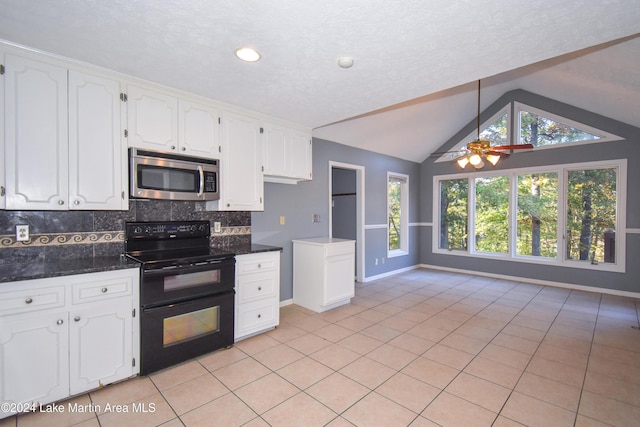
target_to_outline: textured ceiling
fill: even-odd
[[[535,92],[553,91],[557,81],[566,80],[569,85],[603,82],[601,86],[623,91],[618,77],[610,77],[611,72],[632,72],[638,100],[638,43],[634,40],[562,59],[556,57],[640,33],[640,0],[566,0],[558,3],[545,0],[413,0],[397,1],[361,0],[242,0],[0,0],[0,39],[69,57],[315,128],[314,135],[419,162],[474,117],[475,80],[491,77],[484,97],[486,104],[514,86]],[[256,64],[242,63],[233,56],[234,49],[248,44],[260,50],[263,58]],[[621,64],[603,64],[596,55],[619,46],[635,49],[630,58],[615,52]],[[338,57],[353,56],[356,64],[347,70],[337,67]],[[372,115],[368,113],[418,98],[422,101]],[[588,95],[570,94],[559,100],[589,102]]]

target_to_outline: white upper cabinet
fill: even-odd
[[[246,115],[228,111],[224,111],[222,117],[222,134],[220,160],[220,200],[207,203],[207,208],[214,210],[247,211],[260,211],[264,209],[263,196],[263,181],[260,124],[258,119]]]
[[[67,69],[28,58],[6,53],[5,58],[5,148],[6,188],[6,209],[24,209],[53,210],[68,209],[68,139],[67,116]]]
[[[310,133],[271,123],[264,123],[263,128],[263,153],[265,181],[270,182],[294,184],[300,180],[312,180],[312,145]]]
[[[219,110],[215,107],[185,99],[150,89],[129,85],[127,93],[128,115],[128,146],[209,158],[217,158],[219,149]]]
[[[119,210],[128,208],[126,154],[121,134],[120,82],[34,59],[6,53],[5,58],[5,94],[4,98],[6,191],[5,208],[24,210],[66,210],[70,209]]]
[[[69,74],[69,195],[70,209],[101,210],[114,210],[127,209],[128,199],[126,192],[128,178],[126,148],[126,143],[123,139],[120,92],[120,82],[76,71],[70,69]]]
[[[194,156],[219,158],[219,129],[220,111],[215,107],[198,103],[183,99],[180,99],[178,105],[178,118],[179,142],[180,152]]]
[[[131,85],[127,89],[128,135],[128,146],[139,148],[146,148],[154,150],[178,152],[178,128],[177,109],[178,101],[176,97]]]

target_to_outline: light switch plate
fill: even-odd
[[[16,241],[20,242],[29,241],[30,237],[29,229],[29,225],[16,225]]]

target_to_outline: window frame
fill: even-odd
[[[501,170],[475,171],[464,173],[437,175],[433,177],[433,215],[432,252],[436,254],[506,261],[612,272],[626,272],[626,209],[627,187],[627,159],[609,160]],[[566,259],[567,242],[565,237],[567,225],[566,210],[568,195],[567,182],[569,170],[602,169],[613,168],[617,169],[616,196],[616,235],[615,248],[616,258],[615,263],[603,263],[593,264],[583,261]],[[558,179],[558,223],[557,228],[558,248],[556,258],[541,257],[517,254],[517,214],[517,177],[521,175],[556,172]],[[481,252],[475,251],[475,178],[491,176],[508,176],[510,183],[509,208],[509,250],[507,254]],[[466,250],[451,250],[440,248],[440,182],[452,179],[464,179],[468,179],[468,224],[469,236]]]
[[[409,189],[409,175],[406,174],[387,171],[387,210],[386,233],[386,240],[387,258],[391,258],[395,257],[404,256],[409,254]],[[389,250],[390,239],[389,238],[389,231],[390,227],[389,222],[389,214],[388,189],[389,183],[392,177],[401,181],[400,200],[400,249]]]

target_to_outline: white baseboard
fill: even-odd
[[[421,265],[416,265],[408,267],[391,271],[377,275],[373,276],[365,277],[362,283],[365,283],[383,278],[395,275],[401,273],[413,270],[421,267]]]
[[[289,300],[280,301],[280,307],[288,306],[289,305],[293,304],[293,299],[287,299]]]
[[[429,269],[446,271],[450,272],[468,274],[479,276],[488,277],[512,281],[542,285],[583,291],[635,298],[640,298],[640,293],[604,288],[559,282],[544,280],[490,273],[446,267],[434,265],[420,264],[418,267]]]

